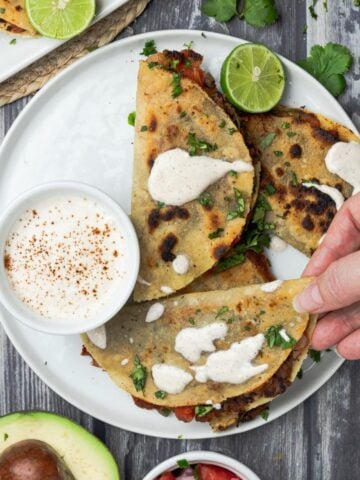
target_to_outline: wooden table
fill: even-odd
[[[97,421],[73,407],[50,390],[27,366],[0,329],[0,414],[23,409],[44,409],[64,414],[81,423],[105,441],[118,460],[124,480],[141,480],[146,473],[159,462],[177,453],[201,449],[216,451],[235,457],[254,469],[262,479],[306,480],[353,480],[360,477],[360,457],[358,450],[360,431],[360,396],[359,365],[354,362],[345,364],[324,387],[303,404],[279,419],[256,430],[244,434],[202,441],[168,440],[147,437],[120,430]],[[360,8],[353,7],[353,0],[329,1],[327,14],[320,1],[317,6],[318,20],[311,19],[305,0],[277,1],[282,19],[274,26],[259,30],[248,26],[238,18],[227,24],[220,24],[202,15],[200,10],[201,0],[153,0],[146,11],[122,36],[160,29],[197,29],[221,32],[268,45],[276,51],[295,61],[305,56],[313,44],[323,44],[329,41],[342,43],[350,48],[356,60],[355,65],[348,77],[348,87],[340,102],[360,129],[360,111],[359,107],[360,87],[359,59],[360,55]],[[30,99],[28,97],[0,110],[0,138],[1,140],[19,113]]]

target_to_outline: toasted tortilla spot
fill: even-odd
[[[228,251],[228,247],[229,246],[220,244],[213,249],[213,257],[217,260],[218,260]]]
[[[313,132],[313,136],[326,143],[331,145],[339,141],[339,135],[337,131],[335,130],[326,130],[320,127],[313,127],[312,132]]]
[[[300,145],[299,144],[295,144],[290,147],[290,151],[289,151],[291,158],[300,158],[302,154],[302,149]]]
[[[302,123],[306,124],[310,124],[313,127],[320,127],[320,122],[316,115],[310,112],[303,111],[299,110],[296,110],[294,116],[295,123],[302,124]]]
[[[160,222],[160,213],[159,209],[155,208],[154,209],[153,208],[148,216],[148,221],[149,233],[153,233],[154,230],[159,226]]]
[[[285,172],[284,171],[281,167],[277,167],[275,171],[276,171],[276,174],[280,177],[282,177],[283,176]]]
[[[160,249],[161,257],[165,262],[169,262],[173,261],[176,257],[172,251],[173,247],[174,248],[178,241],[178,239],[173,233],[169,233],[162,242],[160,246]]]
[[[306,230],[311,231],[313,230],[315,226],[313,221],[310,215],[308,213],[303,219],[301,223],[302,223],[302,225]]]
[[[171,125],[167,127],[167,135],[170,139],[174,139],[174,138],[178,137],[179,133],[179,127],[175,125]]]
[[[148,131],[153,132],[156,130],[157,124],[157,120],[155,115],[153,113],[150,119]]]

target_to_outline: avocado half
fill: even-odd
[[[79,425],[65,417],[46,412],[35,411],[14,413],[0,417],[0,455],[13,444],[30,439],[41,441],[51,446],[64,461],[76,480],[120,480],[119,470],[114,458],[106,446],[96,437]]]

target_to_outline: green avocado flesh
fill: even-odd
[[[21,412],[0,417],[0,470],[2,461],[9,451],[11,446],[27,440],[37,440],[46,444],[57,454],[59,461],[64,463],[65,470],[69,470],[72,476],[58,477],[67,479],[84,480],[120,480],[118,467],[111,453],[101,441],[79,425],[64,417],[45,412]]]

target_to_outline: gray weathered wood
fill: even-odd
[[[304,480],[352,480],[360,476],[360,457],[357,450],[360,427],[359,405],[360,391],[357,363],[348,363],[318,392],[302,405],[276,421],[254,431],[225,438],[199,441],[180,441],[150,438],[120,430],[97,421],[68,404],[43,384],[24,362],[0,328],[0,414],[20,409],[46,409],[66,415],[78,421],[104,439],[116,456],[125,480],[141,480],[147,471],[169,456],[189,450],[208,449],[224,453],[239,459],[250,466],[265,480],[281,479]],[[260,30],[248,26],[238,18],[225,25],[217,23],[201,14],[201,0],[154,0],[144,13],[121,37],[151,30],[187,28],[216,31],[264,43],[292,60],[304,57],[312,44],[335,41],[346,44],[354,54],[356,61],[353,71],[349,75],[349,87],[346,93],[340,100],[360,128],[360,117],[358,111],[360,88],[359,57],[360,9],[352,8],[353,1],[329,2],[329,11],[325,14],[320,1],[317,7],[319,17],[316,22],[310,17],[305,0],[277,1],[283,19],[274,26]],[[25,99],[0,110],[0,141],[4,135],[29,99]],[[305,23],[308,27],[307,37],[302,33]]]

